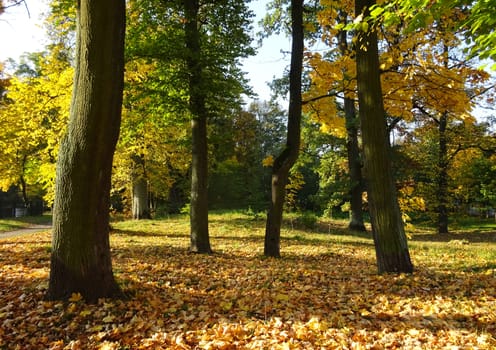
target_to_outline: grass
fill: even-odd
[[[47,214],[39,216],[26,216],[18,218],[14,218],[0,219],[0,232],[4,232],[18,230],[31,227],[34,225],[46,225],[50,224],[52,219],[50,214]]]
[[[189,220],[187,216],[172,216],[166,219],[134,221],[114,220],[112,224],[111,243],[115,277],[130,299],[121,301],[103,300],[96,305],[87,305],[76,296],[68,303],[46,302],[42,298],[46,291],[49,268],[50,237],[48,232],[0,241],[0,349],[30,348],[147,349],[366,349],[393,349],[496,348],[496,298],[496,243],[490,231],[464,230],[442,239],[434,239],[433,231],[417,229],[411,232],[410,251],[416,269],[413,275],[376,275],[374,244],[369,233],[349,232],[344,221],[322,221],[313,230],[298,226],[298,220],[288,221],[282,229],[281,259],[263,258],[264,218],[240,213],[210,214],[211,243],[215,253],[209,256],[189,253]]]

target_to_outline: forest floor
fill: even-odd
[[[328,222],[310,231],[287,225],[282,232],[281,259],[262,257],[264,221],[247,215],[230,213],[210,215],[211,243],[215,253],[209,256],[189,253],[189,221],[186,215],[159,220],[113,222],[111,237],[114,273],[119,283],[128,296],[125,300],[101,300],[96,304],[87,304],[76,294],[67,302],[50,302],[42,300],[47,288],[50,252],[50,231],[45,231],[0,240],[0,349],[496,349],[496,233],[492,230],[459,231],[441,238],[426,229],[411,231],[410,251],[415,268],[413,275],[376,274],[375,254],[372,240],[368,234],[349,232],[343,222]]]

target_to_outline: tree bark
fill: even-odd
[[[448,211],[447,207],[448,187],[448,171],[449,161],[448,163],[446,128],[447,130],[447,116],[444,112],[439,119],[438,131],[439,135],[439,148],[438,163],[437,186],[437,192],[438,228],[438,234],[448,234]]]
[[[368,186],[370,213],[377,260],[377,264],[379,273],[390,272],[398,272],[411,273],[413,269],[408,249],[406,237],[397,198],[390,159],[390,149],[385,114],[382,97],[379,66],[377,36],[376,29],[371,27],[366,32],[358,31],[356,55],[359,108],[359,115],[361,120],[365,167]],[[355,16],[364,13],[364,19],[368,16],[370,7],[374,4],[375,0],[355,0]]]
[[[148,183],[146,178],[145,165],[145,161],[143,157],[139,155],[132,156],[133,167],[132,176],[132,214],[133,218],[138,220],[143,219],[151,219],[150,210],[148,190]]]
[[[113,276],[109,239],[109,216],[111,176],[113,155],[119,132],[121,113],[124,60],[125,0],[80,0],[78,4],[78,9],[76,65],[69,123],[67,132],[61,143],[57,168],[56,192],[54,206],[52,248],[50,274],[47,298],[51,300],[69,298],[72,293],[80,293],[87,302],[96,302],[99,298],[121,296],[121,291]]]
[[[363,217],[363,204],[362,195],[364,188],[362,174],[362,163],[360,155],[360,150],[358,140],[358,119],[356,115],[356,108],[353,100],[349,98],[345,98],[344,103],[347,134],[347,144],[346,142],[348,164],[350,176],[350,203],[351,217],[348,227],[352,230],[365,232],[366,230]]]
[[[437,201],[438,219],[437,225],[439,234],[448,234],[448,171],[449,163],[448,159],[447,138],[448,115],[445,111],[440,117],[438,126],[439,142],[438,168],[437,181]],[[445,68],[449,69],[449,48],[447,45],[443,45],[443,63]]]
[[[343,83],[344,101],[345,122],[347,133],[347,141],[346,146],[349,172],[350,176],[350,207],[351,215],[349,225],[349,229],[357,231],[366,231],[363,219],[363,206],[362,195],[364,188],[362,174],[362,164],[360,156],[360,151],[358,139],[359,120],[356,111],[355,102],[352,98],[348,97],[349,91],[347,91],[347,87],[350,82],[351,78],[346,75]],[[347,39],[347,31],[341,30],[338,34],[338,41],[341,54],[343,57],[349,54],[350,51]],[[347,24],[348,14],[342,11],[339,16],[341,24]]]
[[[191,177],[190,227],[190,250],[199,253],[212,253],[209,239],[208,216],[208,155],[207,132],[207,112],[205,102],[205,94],[204,87],[202,83],[202,68],[201,51],[198,13],[200,4],[198,0],[184,0],[186,20],[185,27],[187,55],[187,63],[189,70],[189,108],[192,119],[191,123],[192,131],[192,154]]]
[[[300,145],[302,102],[301,94],[302,74],[302,68],[304,44],[303,19],[303,0],[291,0],[291,7],[292,29],[292,48],[290,68],[290,83],[287,137],[285,149],[275,160],[272,168],[271,185],[271,201],[268,212],[266,226],[264,248],[264,255],[271,257],[280,257],[280,234],[285,196],[285,187],[287,183],[289,171],[296,161],[298,156]]]

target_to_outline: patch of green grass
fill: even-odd
[[[0,219],[0,232],[4,232],[16,230],[21,229],[28,228],[34,225],[50,225],[52,218],[51,214],[45,214],[38,216],[28,216],[17,218],[10,218]]]
[[[460,217],[454,218],[450,221],[450,228],[454,230],[473,231],[481,231],[496,230],[496,220],[493,218],[483,218],[463,216],[464,217]]]

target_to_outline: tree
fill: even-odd
[[[389,144],[381,86],[379,64],[377,32],[378,28],[374,26],[370,26],[368,22],[362,21],[361,30],[357,32],[356,50],[357,84],[358,88],[359,114],[361,122],[364,154],[364,163],[367,180],[371,221],[379,273],[390,272],[399,272],[410,273],[414,270],[411,262],[392,173]],[[355,16],[359,19],[367,18],[370,12],[370,8],[374,5],[374,0],[355,0]]]
[[[191,188],[191,205],[190,209],[191,241],[190,247],[191,251],[201,253],[212,253],[210,245],[208,226],[208,158],[206,92],[203,82],[203,66],[201,58],[202,53],[200,44],[199,19],[198,17],[200,5],[198,0],[184,0],[185,16],[185,34],[187,54],[186,59],[189,72],[189,109],[191,113],[192,143]]]
[[[459,0],[455,1],[447,0],[432,1],[428,0],[415,1],[411,0],[396,0],[387,2],[383,6],[390,11],[377,10],[376,13],[382,15],[387,23],[396,23],[400,21],[405,21],[408,23],[407,30],[412,31],[428,26],[433,20],[438,20],[442,18],[450,18],[453,12],[459,10],[467,15],[455,19],[457,23],[451,28],[457,30],[463,30],[466,38],[466,48],[472,56],[482,59],[496,59],[496,32],[495,28],[496,22],[494,15],[496,8],[496,2],[493,0]],[[491,67],[496,70],[496,63]]]
[[[0,14],[1,14],[8,8],[20,5],[23,3],[25,3],[25,0],[5,0],[7,1],[0,0]]]
[[[413,98],[413,104],[415,116],[430,119],[437,130],[436,171],[435,175],[437,223],[438,233],[443,234],[448,233],[449,201],[449,174],[450,160],[458,151],[453,154],[450,148],[458,148],[450,137],[450,129],[456,129],[458,125],[466,125],[473,124],[475,120],[470,113],[477,99],[478,99],[492,88],[485,85],[489,77],[486,72],[472,67],[470,60],[465,55],[461,55],[458,48],[460,41],[458,33],[450,27],[457,24],[456,19],[463,14],[454,9],[450,20],[443,18],[438,21],[433,22],[433,28],[428,32],[430,39],[428,46],[431,53],[423,60],[419,60],[421,65],[412,79],[411,86],[415,91]]]
[[[132,165],[132,198],[132,217],[135,219],[150,219],[151,217],[149,201],[149,194],[148,183],[146,174],[145,163],[144,155],[139,154],[135,154],[131,157]]]
[[[56,191],[54,207],[52,248],[49,284],[47,295],[48,299],[67,299],[74,293],[80,293],[88,302],[96,302],[98,298],[120,296],[121,291],[113,276],[109,240],[109,214],[112,159],[119,132],[122,99],[124,63],[125,1],[119,0],[100,1],[96,0],[82,0],[78,3],[77,16],[77,36],[75,77],[68,129],[61,143],[57,168]]]
[[[474,68],[458,48],[460,44],[459,35],[454,28],[465,14],[459,8],[445,9],[442,16],[428,16],[422,19],[423,27],[411,31],[410,24],[402,18],[388,23],[386,14],[379,23],[387,23],[378,34],[381,49],[380,66],[384,108],[389,122],[388,130],[402,135],[415,128],[414,122],[419,123],[419,114],[434,120],[439,131],[439,148],[436,152],[439,156],[435,168],[439,170],[434,176],[438,187],[436,205],[440,231],[447,232],[448,199],[447,194],[447,157],[446,152],[448,148],[446,134],[451,118],[467,124],[470,120],[469,113],[477,97],[489,90],[483,84],[485,73]],[[353,97],[354,81],[353,71],[349,67],[353,52],[350,47],[347,55],[341,55],[338,60],[329,59],[329,55],[313,54],[310,61],[312,68],[312,87],[309,96],[312,106],[328,130],[341,132],[341,126],[335,118],[336,112],[331,103],[325,102],[332,107],[323,109],[324,100],[341,96],[346,101],[347,97]],[[340,52],[343,53],[347,29],[356,29],[348,21],[342,9],[347,9],[347,2],[337,5],[332,2],[323,7],[319,17],[321,25],[325,29],[323,37],[326,43],[332,42],[331,38],[337,36]],[[411,193],[411,181],[396,184],[401,193]],[[371,17],[384,13],[382,7],[374,7]],[[350,131],[348,126],[353,124],[350,117],[346,123],[346,130]],[[393,6],[388,9],[392,11],[397,9]],[[350,165],[354,163],[350,157]]]
[[[349,21],[349,15],[351,2],[347,1],[339,4],[332,2],[322,2],[323,5],[317,16],[322,33],[322,41],[327,45],[331,46],[329,52],[323,55],[319,52],[310,53],[309,62],[312,68],[310,75],[312,84],[305,97],[306,104],[311,116],[322,124],[322,131],[346,139],[347,164],[349,176],[348,186],[350,215],[349,229],[365,232],[363,216],[363,204],[364,180],[362,176],[362,160],[359,139],[360,124],[356,108],[356,69],[354,61],[354,45],[346,27]]]
[[[350,221],[348,226],[351,230],[362,231],[366,231],[364,223],[362,207],[363,207],[362,195],[364,190],[364,181],[362,177],[362,162],[358,138],[359,122],[355,104],[354,93],[345,90],[350,85],[351,76],[349,72],[345,71],[343,84],[345,91],[343,105],[344,109],[345,123],[347,134],[346,143],[347,155],[350,179]],[[347,39],[348,35],[347,30],[341,30],[338,35],[338,45],[342,56],[344,57],[350,53],[351,49]],[[341,23],[345,24],[348,16],[346,12],[342,11],[339,15]]]
[[[28,206],[28,198],[35,193],[43,195],[48,203],[53,203],[55,166],[60,136],[64,132],[68,113],[70,98],[73,70],[65,59],[60,57],[60,46],[52,46],[49,52],[41,53],[31,53],[23,58],[9,80],[9,84],[4,95],[4,104],[0,106],[2,113],[2,120],[5,126],[0,132],[0,169],[3,175],[0,184],[0,188],[6,189],[13,185],[19,186],[23,194],[24,204]]]
[[[291,0],[291,24],[292,46],[289,78],[290,82],[287,134],[285,149],[276,158],[272,166],[271,187],[271,201],[269,206],[266,224],[264,247],[264,256],[280,257],[280,232],[282,221],[285,193],[285,187],[287,183],[289,172],[291,168],[296,161],[298,156],[300,145],[301,120],[302,108],[302,94],[301,90],[302,82],[302,72],[304,41],[303,18],[303,0]]]
[[[251,13],[246,6],[246,1],[235,0],[209,1],[202,2],[190,0],[162,1],[158,3],[146,0],[136,0],[131,2],[133,8],[130,17],[135,24],[129,33],[132,43],[128,55],[134,59],[142,59],[157,66],[154,78],[146,88],[161,97],[163,117],[186,116],[191,123],[191,144],[192,148],[191,177],[191,243],[189,248],[193,251],[207,253],[211,251],[208,235],[208,214],[207,191],[209,146],[207,140],[208,129],[216,126],[209,122],[214,118],[226,115],[235,107],[239,106],[241,94],[248,91],[245,80],[239,66],[239,59],[253,53],[247,33]]]
[[[470,13],[465,22],[465,26],[468,27],[468,34],[471,39],[471,51],[473,55],[476,55],[483,59],[489,58],[496,62],[496,20],[494,16],[496,9],[496,1],[492,0],[479,0],[477,1],[470,1]],[[494,64],[491,69],[496,70],[496,64]]]

